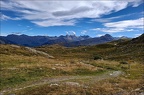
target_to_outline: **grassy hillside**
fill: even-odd
[[[58,94],[67,95],[71,94],[74,95],[119,95],[120,92],[121,95],[132,94],[136,93],[136,95],[139,93],[143,93],[142,89],[143,89],[143,80],[144,69],[143,71],[144,66],[143,62],[144,58],[144,46],[143,42],[137,43],[132,43],[133,40],[127,41],[116,41],[98,45],[92,46],[75,47],[71,48],[64,47],[57,45],[47,46],[43,46],[35,48],[30,48],[13,45],[0,45],[0,93],[3,93],[7,95],[11,94],[22,95],[60,95]],[[115,75],[115,71],[121,72],[123,73],[115,78],[109,77]],[[15,90],[20,87],[22,89]]]
[[[74,58],[79,59],[83,59],[87,60],[89,59],[93,59],[93,57],[99,55],[97,56],[101,56],[104,59],[110,60],[123,61],[129,61],[129,60],[142,62],[144,59],[144,45],[143,43],[133,44],[129,44],[128,45],[129,41],[119,42],[121,43],[114,41],[116,42],[114,42],[103,44],[92,46],[86,46],[78,47],[68,48],[56,45],[52,46],[43,46],[35,49],[43,51],[55,56],[55,57],[59,59],[63,59],[68,58],[66,59],[71,59],[71,57]]]

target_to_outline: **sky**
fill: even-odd
[[[88,35],[92,37],[98,37],[107,34],[109,34],[115,37],[127,36],[128,37],[136,37],[144,33],[144,1],[142,0],[0,0],[0,35],[3,36],[9,35],[11,34],[15,34],[19,35],[24,34],[32,36],[36,36],[38,35],[45,36],[49,36],[72,35],[78,35],[76,36],[84,35]]]

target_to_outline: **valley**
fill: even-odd
[[[66,47],[57,44],[53,45],[45,45],[37,47],[28,47],[10,44],[0,44],[0,73],[1,77],[0,78],[0,95],[144,95],[144,79],[143,81],[144,74],[144,62],[143,64],[144,56],[144,33],[142,35],[134,39],[122,39],[101,44],[88,46]]]

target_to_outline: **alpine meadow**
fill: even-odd
[[[100,0],[102,1],[94,0],[41,0],[1,0],[0,3],[0,95],[144,95],[144,16],[144,0]]]

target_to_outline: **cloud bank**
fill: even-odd
[[[4,1],[0,1],[1,5],[1,10],[7,10],[19,13],[16,15],[20,18],[14,18],[7,16],[3,14],[2,19],[3,20],[9,19],[14,20],[26,19],[35,24],[42,27],[56,26],[60,26],[64,25],[67,26],[71,26],[76,25],[77,21],[77,19],[86,18],[97,18],[102,16],[103,15],[110,14],[110,13],[119,11],[129,6],[136,7],[142,3],[142,0],[131,0],[119,1],[115,0],[109,1],[111,0],[103,1],[85,1],[87,0],[81,1],[59,1],[45,0],[41,1],[35,0],[31,1],[25,0],[8,0]],[[113,27],[117,27],[116,25],[122,25],[120,24],[123,23],[130,23],[128,22],[117,22],[113,23],[106,23],[105,26],[110,28]],[[122,28],[119,30],[122,30],[123,27],[119,27]],[[115,25],[113,24],[117,24]]]
[[[135,31],[135,29],[143,29],[144,27],[144,18],[138,18],[140,19],[130,20],[118,21],[116,22],[104,23],[105,28],[97,28],[91,30],[106,32],[110,33],[123,32]]]

